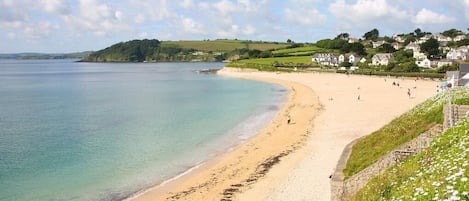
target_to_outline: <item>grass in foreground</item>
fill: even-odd
[[[404,162],[389,169],[385,173],[374,178],[350,200],[362,201],[373,200],[469,200],[469,120],[468,116],[456,126],[450,129],[442,135],[434,139],[430,147],[426,150]]]
[[[447,101],[447,93],[442,93],[419,105],[410,111],[397,118],[388,124],[356,143],[352,149],[352,152],[344,170],[344,174],[346,179],[350,177],[374,163],[380,158],[391,151],[404,143],[413,139],[428,129],[436,123],[443,123],[443,106]],[[469,89],[463,87],[461,88],[456,88],[451,92],[454,99],[464,99],[469,97]]]

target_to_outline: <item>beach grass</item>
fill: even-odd
[[[469,133],[469,118],[466,117],[456,126],[448,130],[443,134],[435,138],[429,148],[401,164],[394,166],[381,175],[374,178],[351,199],[352,201],[375,200],[469,200],[469,138],[466,137]]]

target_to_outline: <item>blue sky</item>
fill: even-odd
[[[99,0],[0,0],[0,53],[37,52],[55,53],[62,52],[72,52],[101,49],[118,42],[135,39],[154,38],[161,40],[196,40],[226,38],[271,41],[285,41],[289,39],[299,42],[314,42],[320,39],[333,38],[344,31],[355,37],[360,37],[366,32],[376,27],[382,35],[392,35],[396,33],[408,33],[420,27],[423,31],[440,32],[454,27],[466,32],[469,27],[469,0],[331,0],[208,0]]]

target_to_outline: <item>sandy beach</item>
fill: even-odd
[[[197,168],[192,172],[166,184],[149,190],[133,200],[294,200],[306,200],[323,201],[330,200],[330,189],[329,176],[333,171],[344,147],[353,140],[369,134],[435,94],[439,83],[435,81],[350,75],[319,73],[276,73],[241,71],[237,69],[226,68],[218,72],[220,75],[259,80],[281,84],[290,90],[288,98],[274,121],[255,136],[229,153],[216,158]],[[399,83],[399,87],[392,83]]]

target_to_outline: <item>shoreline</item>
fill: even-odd
[[[369,134],[383,126],[396,117],[407,111],[436,93],[436,86],[439,82],[424,80],[416,80],[356,75],[347,76],[340,74],[316,73],[273,73],[225,68],[220,73],[221,75],[262,81],[280,84],[289,90],[289,95],[274,121],[251,138],[232,151],[208,161],[200,167],[162,187],[155,187],[133,200],[297,200],[330,200],[330,185],[329,176],[333,171],[343,149],[350,141]],[[412,97],[407,97],[405,92],[412,87]],[[402,83],[399,87],[391,86],[392,81]],[[287,118],[291,118],[292,123],[288,125]]]
[[[235,147],[230,151],[207,161],[187,174],[177,176],[178,178],[172,179],[163,186],[157,185],[134,196],[126,200],[210,200],[233,199],[234,194],[244,191],[267,173],[272,166],[279,162],[279,160],[297,150],[306,143],[309,134],[312,126],[307,126],[316,115],[312,115],[309,119],[295,119],[296,113],[298,112],[314,114],[318,114],[319,106],[316,96],[306,87],[296,83],[292,83],[280,80],[238,77],[233,74],[227,73],[226,69],[219,73],[221,76],[225,76],[257,80],[281,85],[289,90],[288,94],[277,115],[270,124],[267,125],[243,143]],[[303,110],[294,106],[300,99],[309,100],[303,103]],[[290,114],[292,122],[287,125],[287,119]],[[297,132],[299,128],[303,129],[308,128],[301,132]],[[307,98],[300,98],[305,96],[306,94]]]

